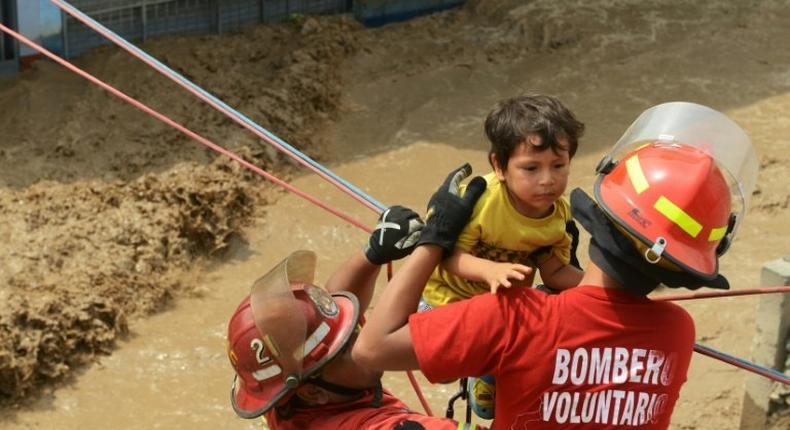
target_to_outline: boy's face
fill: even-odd
[[[492,163],[498,179],[506,184],[511,203],[518,212],[529,218],[542,218],[552,214],[554,202],[565,192],[569,171],[570,159],[568,150],[562,150],[557,153],[551,148],[539,151],[534,148],[533,143],[539,142],[540,137],[536,134],[530,134],[525,142],[515,148],[504,170],[492,153]],[[569,148],[567,138],[561,137],[557,139],[563,147]]]

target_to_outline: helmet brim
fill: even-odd
[[[281,375],[272,375],[278,380],[266,384],[265,389],[252,390],[247,387],[243,379],[235,375],[231,391],[231,404],[236,414],[241,417],[250,419],[259,417],[292,395],[294,390],[285,385],[285,378]],[[305,369],[301,379],[303,380],[317,371],[337,356],[343,349],[350,339],[359,320],[360,312],[358,299],[352,294],[347,292],[336,292],[331,294],[338,308],[338,313],[336,317],[340,319],[337,325],[341,328],[328,343],[328,350],[322,359]]]

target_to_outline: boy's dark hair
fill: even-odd
[[[518,145],[526,141],[528,134],[537,133],[540,137],[540,144],[531,146],[539,152],[550,148],[556,153],[562,150],[568,150],[570,159],[575,155],[578,144],[578,139],[582,136],[585,127],[556,97],[545,95],[522,95],[500,101],[488,115],[484,125],[486,135],[491,144],[489,155],[494,154],[501,169],[505,170],[511,154]],[[557,137],[565,136],[570,146],[566,148],[558,142]]]

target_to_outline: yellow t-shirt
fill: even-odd
[[[456,249],[493,261],[523,264],[534,268],[552,255],[556,255],[563,263],[568,264],[570,260],[571,237],[566,231],[566,223],[571,220],[570,206],[566,198],[562,197],[555,202],[553,212],[546,217],[538,219],[526,217],[515,210],[509,201],[505,185],[499,181],[493,172],[484,177],[487,182],[487,188],[476,204],[472,216],[456,242]],[[456,276],[438,266],[429,280],[423,293],[423,299],[430,305],[434,307],[489,292],[489,286],[484,282],[472,282]],[[538,262],[532,254],[536,249],[551,246],[551,253],[541,253]],[[533,283],[531,277],[527,283]]]

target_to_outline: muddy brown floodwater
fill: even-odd
[[[258,423],[235,418],[228,402],[232,371],[224,353],[227,318],[255,279],[294,249],[310,249],[319,253],[317,280],[326,280],[335,266],[364,243],[365,233],[292,195],[286,195],[228,163],[216,161],[203,149],[84,84],[53,65],[40,63],[37,69],[0,81],[0,130],[0,230],[1,280],[0,371],[7,403],[0,414],[0,429],[174,429],[259,428]],[[448,170],[468,160],[479,174],[488,171],[481,121],[496,100],[525,91],[557,94],[588,127],[574,161],[570,185],[591,190],[594,164],[642,110],[664,101],[685,100],[705,104],[728,114],[749,132],[761,161],[757,189],[739,236],[721,264],[735,289],[757,287],[762,263],[788,254],[790,194],[785,184],[790,168],[790,48],[790,7],[781,2],[607,1],[477,1],[456,10],[370,30],[338,17],[320,18],[278,27],[259,27],[231,36],[153,40],[143,46],[259,122],[326,163],[331,169],[384,203],[421,207]],[[206,135],[293,181],[294,185],[369,224],[376,215],[329,185],[258,144],[246,133],[113,49],[103,49],[80,60],[81,64]],[[737,429],[739,422],[745,372],[709,358],[696,355],[673,418],[672,429]],[[737,297],[683,303],[696,320],[699,342],[748,358],[754,326],[755,298]],[[420,406],[403,373],[386,374],[384,384],[418,410]],[[442,414],[453,386],[430,385],[421,383],[435,413]],[[59,338],[58,326],[72,334]]]

